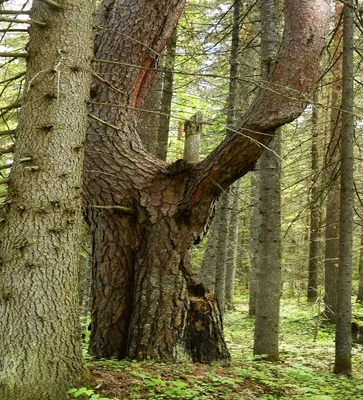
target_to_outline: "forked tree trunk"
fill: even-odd
[[[66,392],[69,388],[81,385],[83,368],[80,341],[78,281],[79,255],[82,220],[81,209],[81,199],[83,148],[87,126],[87,103],[91,78],[90,72],[92,55],[93,1],[75,0],[63,0],[60,8],[54,8],[39,0],[34,0],[31,12],[31,19],[45,22],[47,26],[31,25],[27,64],[26,87],[17,131],[17,140],[6,205],[1,227],[0,310],[0,398],[6,400],[60,400],[69,398]]]
[[[134,110],[143,99],[149,84],[149,76],[147,70],[125,68],[124,64],[135,64],[148,67],[154,63],[156,54],[161,51],[173,31],[184,2],[176,0],[118,0],[105,0],[101,8],[99,26],[104,28],[96,37],[96,60],[112,58],[111,62],[96,61],[96,73],[109,77],[109,84],[104,86],[97,85],[90,110],[94,120],[90,127],[86,148],[85,195],[94,232],[94,246],[95,250],[93,303],[91,349],[94,355],[169,360],[179,358],[185,355],[195,361],[212,361],[229,357],[223,338],[221,319],[213,296],[200,285],[195,285],[188,273],[188,251],[193,241],[197,240],[209,219],[212,206],[218,194],[253,167],[262,150],[256,141],[266,144],[276,128],[298,116],[304,109],[307,96],[314,89],[318,59],[324,43],[329,9],[325,0],[305,0],[297,6],[295,1],[286,1],[285,41],[281,48],[279,61],[269,76],[272,86],[282,88],[281,97],[273,90],[262,90],[247,114],[236,126],[242,134],[230,133],[223,143],[204,161],[192,165],[180,160],[170,166],[148,154],[142,146],[133,124]],[[110,326],[119,331],[118,336],[107,334]],[[115,107],[101,106],[105,103],[120,104],[122,112]],[[110,312],[103,312],[104,304],[114,309]],[[111,337],[118,337],[118,343],[111,343]],[[107,18],[115,14],[118,18]]]

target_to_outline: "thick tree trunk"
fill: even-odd
[[[6,214],[1,227],[0,311],[1,318],[0,333],[0,398],[5,400],[59,400],[68,398],[67,389],[81,384],[83,366],[81,355],[79,317],[78,279],[79,257],[82,218],[81,211],[81,199],[83,148],[87,126],[87,109],[86,104],[89,94],[92,51],[93,1],[65,0],[59,9],[52,8],[42,1],[34,0],[31,15],[33,20],[47,22],[45,28],[34,23],[30,29],[27,66],[27,89],[22,102],[14,160],[6,205]]]
[[[337,307],[336,336],[336,344],[334,372],[342,374],[351,374],[351,363],[352,341],[351,331],[352,309],[351,303],[352,281],[352,247],[353,231],[354,197],[353,165],[354,159],[353,151],[354,131],[354,116],[353,112],[354,96],[353,65],[354,43],[354,19],[353,0],[344,5],[343,18],[343,69],[342,122],[341,149],[341,198],[339,244],[339,264],[338,285],[339,289]]]
[[[98,222],[94,229],[93,260],[94,266],[93,271],[91,313],[92,325],[89,351],[93,355],[106,358],[113,357],[124,358],[127,354],[127,348],[128,332],[132,309],[134,282],[134,258],[135,246],[138,242],[138,238],[133,226],[135,222],[134,217],[119,215],[111,210],[95,210],[92,218]]]
[[[133,124],[134,108],[142,101],[149,83],[148,73],[144,70],[124,68],[124,63],[150,67],[154,62],[156,53],[161,51],[173,31],[184,2],[176,0],[132,0],[104,0],[98,25],[104,28],[96,38],[96,59],[108,59],[108,62],[97,62],[96,73],[109,77],[109,85],[96,87],[90,113],[94,119],[89,131],[86,149],[85,197],[89,205],[89,215],[94,228],[95,252],[94,270],[95,286],[104,290],[94,290],[93,313],[98,319],[93,326],[91,349],[99,348],[98,356],[103,356],[101,348],[109,348],[108,343],[100,346],[96,343],[97,331],[109,325],[110,313],[102,313],[102,305],[115,300],[122,311],[113,316],[113,325],[119,327],[125,325],[122,315],[130,315],[129,330],[123,329],[115,349],[126,349],[126,356],[140,358],[152,357],[159,360],[172,359],[187,355],[197,361],[209,361],[229,358],[222,336],[222,325],[214,297],[190,279],[186,260],[189,247],[199,237],[210,217],[211,207],[220,192],[252,168],[262,150],[255,140],[266,144],[276,128],[298,116],[306,106],[306,99],[314,88],[318,58],[324,43],[329,9],[325,0],[305,1],[297,6],[292,0],[286,2],[285,40],[280,53],[279,61],[269,77],[272,86],[282,90],[281,96],[274,90],[262,90],[258,98],[245,117],[236,126],[242,134],[230,133],[224,142],[204,161],[194,164],[179,161],[169,166],[165,163],[149,155],[142,146]],[[107,227],[112,226],[112,217],[121,228],[115,238]],[[117,254],[118,268],[110,268],[111,259],[106,252]],[[127,304],[123,291],[132,295],[132,304]],[[121,104],[121,110],[103,104]],[[130,273],[130,279],[117,279]],[[129,286],[132,279],[133,291]]]
[[[330,139],[325,162],[327,169],[328,191],[326,214],[325,247],[325,260],[324,264],[325,274],[325,299],[324,297],[326,319],[332,323],[336,323],[337,307],[337,295],[338,289],[337,285],[338,275],[339,245],[339,225],[340,203],[340,140],[342,124],[340,108],[341,104],[342,88],[342,60],[341,56],[342,44],[342,18],[343,4],[337,1],[334,16],[336,29],[334,37],[334,43],[336,51],[336,56],[333,61],[332,76],[333,80],[331,102],[330,129]]]

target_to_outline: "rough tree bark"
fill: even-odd
[[[281,288],[281,183],[280,136],[276,136],[269,142],[269,150],[263,153],[260,160],[259,205],[260,218],[259,237],[259,244],[256,303],[256,313],[253,355],[264,355],[270,360],[279,360],[279,342],[279,316]],[[261,32],[261,46],[262,78],[264,82],[276,57],[280,41],[279,34],[279,0],[260,0]]]
[[[149,75],[147,70],[125,68],[122,63],[149,67],[155,62],[155,53],[162,49],[173,31],[184,2],[175,0],[152,1],[148,0],[108,0],[103,3],[98,24],[104,29],[96,36],[96,59],[107,59],[113,62],[96,62],[96,72],[110,78],[109,85],[96,88],[90,112],[94,119],[89,131],[86,149],[86,199],[89,205],[89,216],[94,229],[94,292],[92,318],[91,350],[94,355],[167,360],[186,355],[197,361],[210,361],[229,357],[223,340],[220,316],[215,305],[201,285],[195,285],[189,277],[187,253],[192,242],[198,239],[210,217],[210,210],[216,198],[227,187],[253,167],[263,148],[257,142],[267,143],[276,128],[294,119],[303,111],[314,88],[319,57],[323,47],[329,18],[329,4],[324,0],[286,1],[286,21],[284,38],[275,68],[270,73],[267,88],[262,90],[246,115],[235,124],[240,133],[231,133],[202,163],[188,164],[182,161],[169,165],[149,155],[142,146],[133,125],[134,109],[142,100],[148,86]],[[105,103],[121,104],[120,109],[101,105]]]
[[[334,373],[351,375],[351,363],[352,341],[351,331],[352,313],[351,299],[352,285],[352,253],[353,231],[354,199],[353,163],[354,161],[353,149],[354,133],[354,116],[353,112],[354,96],[354,83],[353,78],[354,74],[353,65],[354,43],[354,19],[353,0],[351,0],[344,5],[343,16],[343,67],[342,122],[341,147],[341,184],[340,205],[339,259],[338,286],[339,290],[338,294],[337,309],[335,358]]]
[[[256,309],[255,331],[254,338],[254,347],[253,351],[254,355],[262,355],[272,361],[279,360],[279,323],[280,307],[281,285],[281,206],[280,187],[281,161],[278,156],[280,153],[280,137],[276,136],[270,143],[269,146],[271,153],[266,158],[266,153],[261,157],[260,192],[259,208],[260,212],[259,255],[259,262],[257,278]]]
[[[93,1],[75,0],[64,0],[60,8],[53,8],[41,1],[34,0],[31,12],[32,19],[45,22],[47,26],[31,25],[27,64],[27,88],[22,103],[19,122],[16,132],[17,139],[4,216],[1,227],[0,312],[1,317],[0,332],[0,398],[8,400],[58,400],[68,398],[67,389],[80,384],[83,369],[80,342],[78,283],[79,254],[82,219],[81,208],[81,197],[83,154],[83,145],[87,128],[87,103],[91,78],[90,74],[93,38]]]

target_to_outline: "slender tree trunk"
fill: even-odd
[[[354,18],[353,1],[348,1],[349,5],[345,4],[343,14],[343,75],[342,119],[341,156],[341,197],[340,220],[339,253],[339,264],[338,285],[339,289],[338,300],[336,330],[336,347],[334,372],[342,374],[351,374],[351,348],[352,344],[351,329],[351,300],[352,278],[352,249],[354,202],[353,164],[354,158],[353,154],[354,126],[353,104],[354,100],[353,69],[354,39]]]
[[[340,203],[340,139],[342,124],[340,108],[341,104],[342,82],[342,62],[341,55],[342,25],[341,23],[343,4],[337,1],[335,11],[335,21],[336,31],[334,37],[334,42],[336,51],[336,55],[333,61],[332,75],[333,79],[331,102],[330,133],[330,141],[328,146],[327,155],[325,163],[327,167],[327,177],[330,181],[326,212],[325,249],[325,260],[324,264],[325,274],[325,309],[324,313],[328,321],[335,323],[337,312],[337,295],[338,289],[337,285],[338,275],[339,245],[339,225]]]
[[[159,126],[158,139],[157,156],[162,160],[166,160],[167,156],[167,150],[169,133],[171,105],[172,100],[174,76],[174,67],[176,54],[177,32],[175,29],[168,43],[166,53],[164,72],[163,86],[161,102],[161,114],[159,118]]]
[[[259,199],[259,173],[261,158],[256,164],[256,170],[251,173],[251,199],[250,226],[250,254],[249,287],[249,317],[255,316],[256,312],[257,281],[259,260],[259,230],[260,226]]]
[[[151,154],[155,156],[158,154],[156,154],[158,143],[159,123],[161,108],[162,84],[163,84],[162,73],[157,71],[144,102],[142,110],[140,112],[140,116],[137,123],[139,135],[145,149]]]
[[[88,203],[89,218],[93,225],[95,257],[94,266],[93,318],[98,319],[92,325],[92,349],[99,349],[97,356],[104,357],[103,349],[112,349],[113,355],[134,358],[154,358],[158,360],[171,360],[185,354],[195,361],[212,361],[229,357],[223,338],[221,318],[215,299],[209,291],[194,283],[188,270],[188,250],[204,229],[210,218],[211,208],[219,194],[253,167],[262,150],[256,140],[266,145],[276,128],[300,115],[315,85],[317,64],[324,42],[329,9],[325,0],[302,0],[302,5],[290,0],[286,2],[285,39],[281,47],[279,61],[269,75],[267,85],[278,86],[283,92],[280,97],[272,90],[262,90],[246,115],[235,126],[243,135],[233,132],[203,161],[191,164],[184,161],[168,165],[147,153],[141,144],[133,123],[134,109],[141,104],[149,83],[148,69],[124,69],[124,64],[150,67],[170,36],[184,4],[181,0],[136,0],[131,4],[125,0],[105,0],[100,11],[98,25],[103,28],[96,38],[96,74],[109,77],[109,84],[97,88],[89,111],[93,119],[87,138],[86,148],[85,197]],[[108,327],[121,330],[117,335],[120,342],[109,344],[116,336],[107,334]],[[102,312],[104,305],[115,301],[114,312]],[[120,109],[100,105],[108,103],[120,104]],[[121,16],[116,19],[108,18],[109,14]],[[96,338],[102,338],[103,344],[95,343]],[[295,99],[302,92],[300,100]],[[305,45],[308,38],[310,46]]]
[[[359,282],[357,298],[357,302],[363,302],[363,228],[361,228],[360,247],[359,267]]]
[[[225,296],[226,294],[227,268],[227,254],[230,244],[228,243],[229,235],[228,224],[229,226],[229,197],[228,192],[224,192],[219,201],[219,206],[216,215],[216,221],[212,227],[218,232],[216,235],[212,234],[211,238],[217,238],[216,242],[207,243],[216,247],[212,250],[209,250],[210,253],[214,252],[216,254],[215,258],[215,265],[206,267],[210,270],[213,267],[215,276],[215,293],[217,297],[222,314],[224,313],[226,306]],[[238,0],[233,4],[233,23],[231,49],[229,89],[227,105],[227,134],[234,130],[235,112],[237,89],[238,67],[238,58],[239,36],[240,31],[239,26],[240,10],[241,2]],[[229,265],[228,275],[228,282],[233,277],[234,280],[233,263]],[[233,287],[230,283],[228,287],[230,295]]]
[[[241,0],[235,0],[233,6],[233,22],[231,47],[230,66],[230,71],[229,90],[227,106],[227,133],[229,128],[234,129],[235,117],[235,111],[237,100],[238,68],[239,64],[238,60],[240,27]],[[226,240],[225,259],[224,264],[225,274],[225,280],[222,287],[224,286],[223,301],[223,311],[228,306],[230,306],[233,299],[237,249],[238,235],[238,217],[237,220],[232,222],[233,232],[229,229]],[[233,191],[233,205],[238,206],[237,190],[235,195]],[[229,212],[226,221],[226,225],[227,227],[228,218],[231,223],[231,212]],[[238,188],[238,182],[234,187]],[[233,213],[236,218],[235,211],[234,213]]]
[[[318,142],[319,136],[319,112],[317,106],[313,109],[312,122],[312,140],[311,159],[312,183],[310,201],[310,236],[309,249],[308,288],[307,299],[310,301],[315,301],[318,296],[318,274],[320,250],[320,228],[321,214],[320,189],[319,154]],[[319,100],[316,95],[315,104],[319,104]]]
[[[218,216],[219,216],[218,208],[220,207],[220,203],[218,201],[216,208],[216,212],[210,227],[208,239],[204,253],[199,275],[199,280],[205,287],[214,292],[215,288],[216,276],[216,262],[218,242],[218,231],[217,226],[220,225]]]
[[[47,26],[31,25],[27,64],[27,82],[17,132],[17,140],[7,199],[7,210],[1,228],[0,314],[2,321],[0,327],[0,398],[5,400],[59,400],[68,398],[66,390],[80,384],[83,371],[80,342],[78,283],[79,253],[82,218],[81,211],[81,199],[83,148],[88,121],[86,104],[89,96],[92,51],[93,1],[65,0],[60,8],[52,8],[42,1],[34,0],[31,12],[32,20],[47,22]]]
[[[230,71],[229,88],[227,106],[227,132],[230,127],[234,128],[235,118],[235,111],[237,99],[238,70],[239,64],[238,56],[239,50],[240,23],[241,4],[241,0],[235,0],[233,4],[233,18],[232,39],[231,43],[230,66]]]
[[[230,213],[228,244],[226,259],[226,273],[225,292],[225,296],[226,304],[228,308],[233,308],[234,295],[235,281],[237,258],[238,246],[239,228],[240,212],[240,204],[239,181],[238,181],[232,186],[233,200]]]
[[[256,313],[254,347],[254,355],[267,355],[268,360],[279,360],[278,342],[279,330],[279,314],[281,287],[281,243],[280,239],[281,221],[281,207],[280,178],[281,174],[280,149],[280,137],[276,136],[269,144],[269,149],[262,154],[260,168],[260,182],[259,191],[260,197],[259,206],[260,218],[259,241],[259,258],[256,301]],[[272,62],[276,56],[279,44],[278,0],[261,0],[260,6],[261,22],[261,40],[262,78],[266,79]]]
[[[222,193],[219,201],[220,205],[219,214],[219,223],[216,227],[218,234],[217,250],[215,270],[215,292],[222,314],[224,313],[225,309],[225,293],[226,271],[227,244],[229,228],[228,226],[229,220],[229,190]]]

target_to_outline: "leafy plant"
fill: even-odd
[[[87,387],[83,387],[78,389],[76,388],[72,388],[67,391],[68,395],[69,394],[73,396],[70,398],[77,399],[82,399],[103,400],[119,400],[115,398],[102,397],[98,394],[92,389],[88,389]]]

